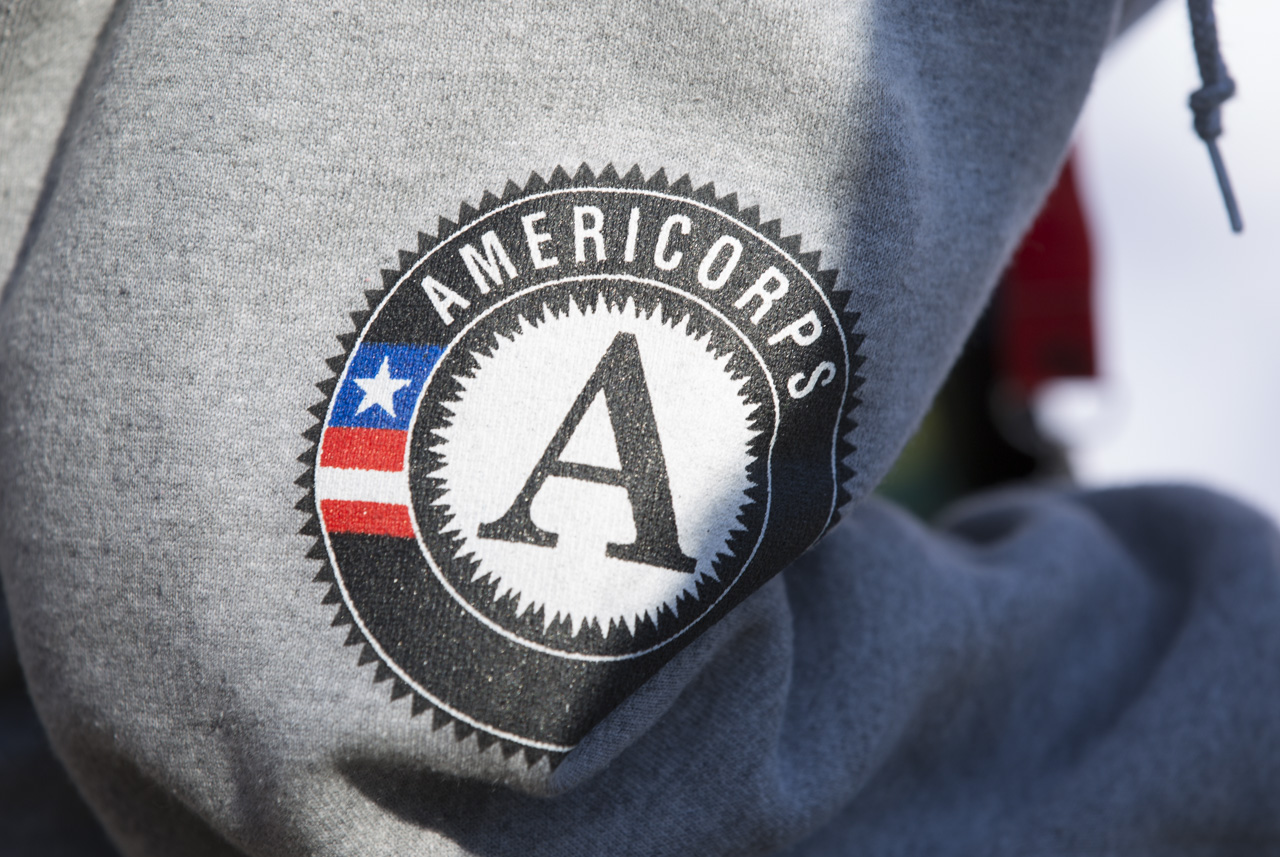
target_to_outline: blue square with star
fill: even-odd
[[[419,346],[366,342],[360,344],[348,364],[344,379],[337,393],[327,426],[387,429],[407,431],[417,398],[443,350],[438,346]]]

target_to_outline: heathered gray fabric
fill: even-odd
[[[3,601],[0,596],[0,853],[8,855],[48,855],[52,857],[99,857],[114,853],[98,823],[81,799],[53,753],[25,691]]]
[[[0,4],[0,154],[0,264],[0,293],[4,289],[36,203],[76,89],[83,76],[98,35],[113,5],[109,0],[12,0]]]
[[[1219,497],[1176,489],[1079,496],[1032,495],[991,501],[949,535],[932,533],[865,497],[910,433],[1054,174],[1095,65],[1121,10],[1112,2],[1005,3],[615,3],[305,5],[123,4],[113,17],[69,127],[26,259],[16,271],[0,315],[0,561],[24,669],[51,740],[119,847],[128,855],[762,853],[806,842],[800,853],[1204,853],[1280,851],[1277,540],[1267,522]],[[867,337],[851,491],[860,501],[841,528],[684,652],[609,718],[554,772],[434,731],[355,666],[305,556],[295,458],[346,315],[420,229],[509,179],[586,161],[711,180],[799,234],[840,272]]]

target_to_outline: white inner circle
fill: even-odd
[[[437,430],[444,494],[438,502],[451,516],[445,531],[456,531],[463,541],[459,554],[479,560],[475,577],[498,581],[495,597],[513,597],[519,612],[543,610],[543,622],[570,621],[578,632],[594,621],[607,634],[611,623],[632,629],[646,615],[654,621],[663,605],[678,613],[681,594],[696,594],[697,580],[716,577],[711,562],[724,553],[733,531],[744,529],[737,517],[748,504],[750,445],[758,433],[749,423],[758,405],[746,400],[744,376],[733,376],[727,366],[732,353],[715,354],[708,334],[697,338],[688,328],[688,317],[668,318],[661,305],[646,316],[629,301],[622,307],[608,307],[602,296],[595,306],[581,311],[574,303],[560,316],[544,307],[540,317],[520,320],[520,328],[511,339],[498,335],[488,353],[471,352],[479,365],[472,377],[460,376],[460,401],[445,404],[452,414],[448,426]],[[607,543],[630,544],[637,536],[630,501],[623,487],[558,476],[548,477],[529,508],[534,524],[559,536],[555,548],[477,537],[479,525],[499,520],[512,505],[616,335],[626,332],[635,335],[667,473],[680,550],[697,561],[693,574],[606,556]],[[621,462],[604,397],[597,395],[562,451],[559,460],[618,470]]]

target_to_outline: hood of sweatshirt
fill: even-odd
[[[1057,173],[1097,61],[1126,10],[1114,0],[1061,4],[995,0],[978,3],[394,3],[371,6],[119,4],[106,24],[73,109],[0,316],[0,564],[32,693],[54,744],[118,843],[133,853],[223,853],[359,853],[407,834],[392,797],[371,797],[384,775],[491,784],[540,797],[573,793],[644,737],[728,645],[752,658],[748,629],[787,598],[772,579],[864,503],[922,416]],[[361,831],[339,848],[335,824]]]

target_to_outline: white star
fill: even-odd
[[[410,383],[410,379],[398,379],[391,376],[389,369],[389,359],[385,357],[378,372],[373,378],[354,378],[355,383],[362,389],[364,396],[355,414],[359,414],[376,405],[382,408],[392,417],[396,417],[394,406],[394,394]]]

